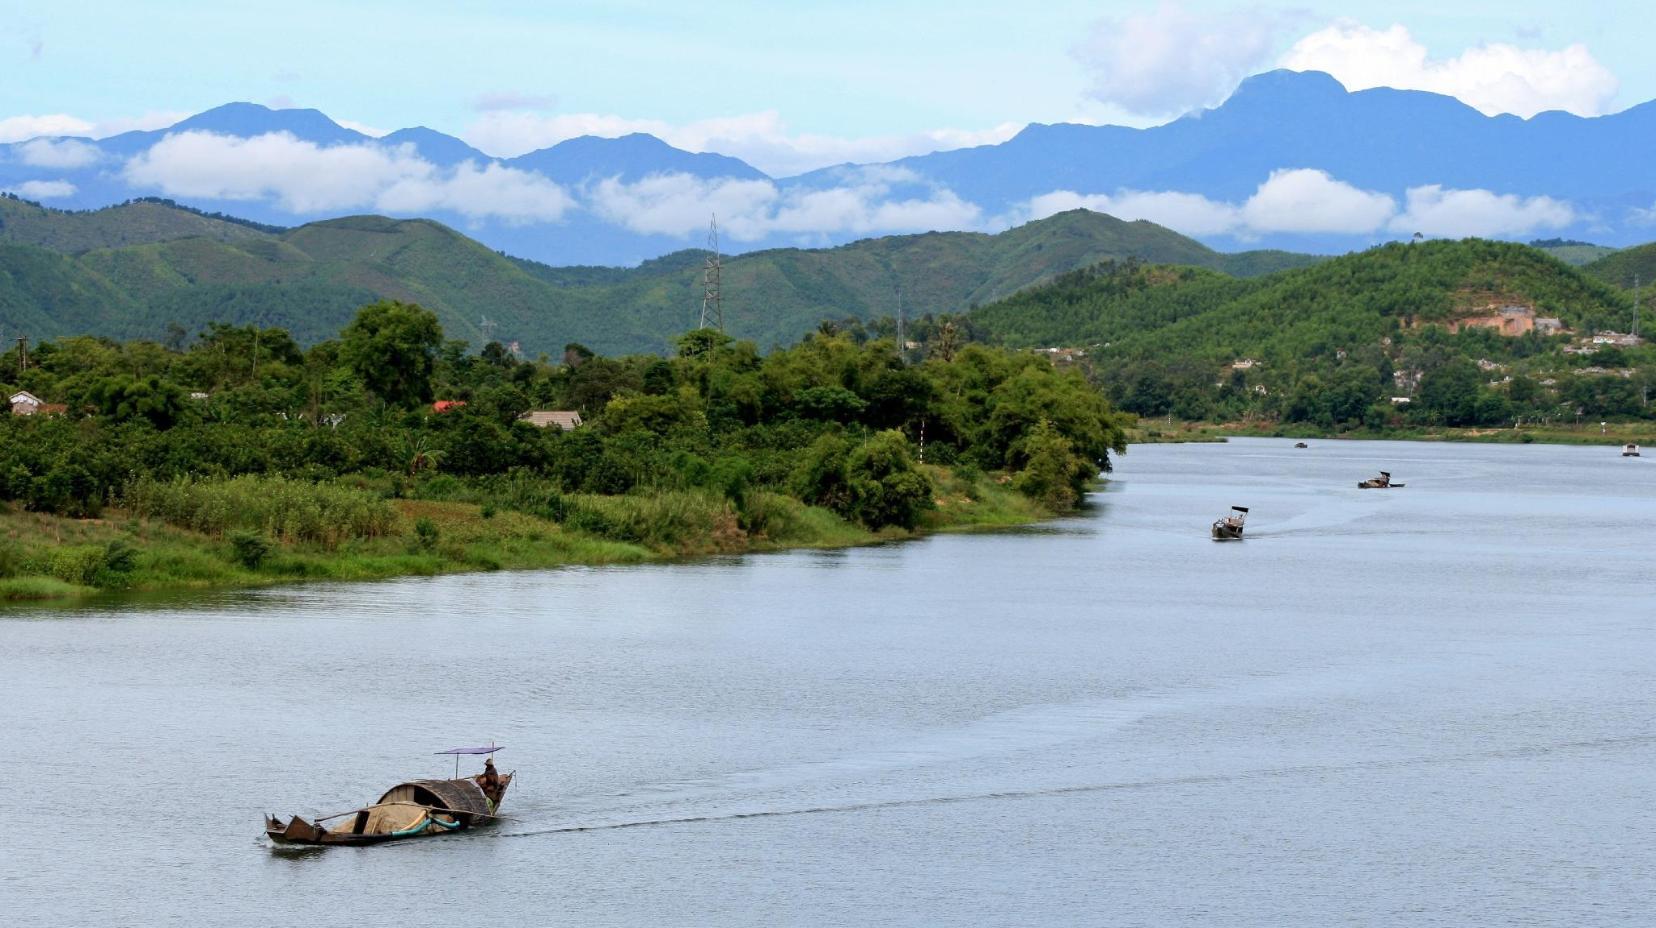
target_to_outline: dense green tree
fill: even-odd
[[[341,335],[341,358],[374,395],[392,406],[411,406],[432,400],[432,379],[438,351],[442,344],[442,331],[434,314],[416,305],[387,300],[363,307]]]

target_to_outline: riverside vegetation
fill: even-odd
[[[675,356],[602,357],[573,344],[556,360],[522,361],[496,342],[473,354],[463,342],[445,340],[436,316],[418,306],[385,300],[362,308],[340,336],[303,349],[282,329],[214,324],[187,348],[73,336],[0,356],[7,395],[23,389],[65,410],[0,420],[0,599],[47,598],[99,591],[235,586],[295,579],[360,579],[451,571],[604,563],[804,545],[849,545],[951,528],[1018,524],[1070,508],[1124,443],[1125,419],[1083,378],[1026,353],[969,344],[906,357],[887,339],[857,340],[825,330],[770,355],[705,328],[680,337]],[[531,409],[576,409],[586,421],[571,431],[538,428],[521,419]]]

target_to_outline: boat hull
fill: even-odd
[[[393,798],[401,790],[434,781],[419,781],[393,788],[378,803],[334,818],[344,819],[341,825],[329,828],[296,815],[285,820],[273,815],[265,815],[265,833],[274,844],[306,846],[363,846],[413,838],[448,834],[491,823],[497,819],[496,811],[512,779],[512,773],[501,777],[496,801],[490,802],[474,784],[479,802],[457,802],[447,805]],[[438,781],[455,784],[473,781]]]

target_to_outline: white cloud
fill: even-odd
[[[1446,190],[1436,184],[1407,190],[1405,211],[1390,222],[1392,231],[1407,234],[1418,232],[1426,235],[1458,238],[1523,235],[1542,229],[1560,229],[1572,224],[1579,218],[1570,204],[1544,196],[1521,198],[1515,195],[1501,195],[1485,190]]]
[[[1248,229],[1260,232],[1317,233],[1353,234],[1370,232],[1383,226],[1396,210],[1396,202],[1388,195],[1362,190],[1333,178],[1325,172],[1312,169],[1275,170],[1241,208],[1241,222]]]
[[[186,112],[152,111],[133,117],[118,117],[96,122],[65,114],[21,115],[0,119],[0,143],[15,142],[44,137],[83,137],[101,139],[127,131],[157,129],[172,125],[187,117]]]
[[[95,127],[93,123],[65,114],[48,114],[44,115],[21,115],[0,119],[0,143],[15,142],[41,137],[62,136],[89,136]]]
[[[484,113],[462,133],[467,143],[501,157],[512,157],[585,135],[613,138],[636,132],[649,133],[676,147],[693,152],[715,152],[740,159],[775,177],[783,177],[842,163],[888,161],[917,154],[1006,141],[1022,128],[1021,124],[1007,123],[982,130],[938,129],[903,135],[850,138],[819,134],[790,132],[778,113],[771,111],[710,119],[676,125],[665,121],[596,114],[543,114],[513,110],[498,110]]]
[[[68,197],[74,195],[77,190],[74,184],[61,180],[32,180],[23,182],[9,191],[29,200],[43,200]]]
[[[1161,2],[1153,11],[1099,21],[1088,35],[1072,49],[1072,55],[1091,73],[1090,95],[1097,100],[1139,114],[1155,116],[1172,115],[1220,102],[1247,76],[1269,60],[1280,17],[1258,9],[1215,14],[1196,14],[1173,2]]]
[[[600,181],[587,190],[587,201],[592,211],[607,221],[639,233],[682,236],[706,227],[711,214],[719,216],[721,224],[734,238],[749,240],[764,236],[752,226],[751,218],[764,215],[779,195],[775,184],[764,180],[706,180],[680,173],[650,176],[633,183],[623,183],[615,177]]]
[[[235,200],[274,200],[283,210],[300,215],[344,209],[368,208],[401,213],[444,208],[474,218],[497,217],[508,221],[557,220],[574,203],[565,191],[544,177],[491,164],[481,168],[468,162],[446,172],[418,156],[412,145],[384,146],[375,144],[320,146],[285,133],[273,133],[245,139],[202,132],[187,132],[168,136],[127,163],[124,176],[135,186],[155,188],[171,196]]]
[[[335,119],[336,125],[376,138],[380,138],[390,134],[392,130],[388,130],[353,120],[343,119]]]
[[[1238,209],[1230,204],[1214,201],[1198,194],[1165,191],[1153,192],[1123,190],[1113,196],[1100,194],[1083,195],[1070,191],[1056,191],[1032,198],[1027,207],[1027,219],[1039,219],[1072,209],[1081,208],[1108,214],[1127,221],[1147,220],[1189,235],[1228,234],[1238,225]]]
[[[1065,210],[1079,207],[1107,213],[1126,220],[1146,219],[1188,235],[1228,235],[1245,238],[1274,233],[1327,233],[1360,234],[1381,230],[1397,211],[1395,200],[1384,194],[1365,191],[1335,179],[1321,171],[1309,169],[1276,170],[1241,204],[1227,203],[1189,192],[1120,190],[1113,194],[1082,194],[1071,191],[1055,191],[1031,199],[1015,216],[1018,221],[1041,218]]]
[[[375,202],[377,208],[396,213],[411,213],[446,209],[476,219],[492,217],[515,223],[558,220],[575,205],[575,201],[562,187],[540,175],[491,163],[480,167],[467,160],[446,176],[436,179],[429,177],[406,177],[394,183],[378,195]]]
[[[1362,190],[1315,169],[1276,170],[1246,201],[1236,205],[1185,192],[1121,190],[1113,194],[1086,194],[1058,190],[1032,198],[1009,218],[1015,222],[1043,218],[1068,209],[1084,208],[1129,220],[1146,219],[1191,236],[1224,235],[1245,240],[1269,234],[1373,235],[1382,232],[1450,237],[1516,237],[1547,229],[1563,229],[1584,218],[1567,202],[1544,196],[1524,197],[1478,189],[1447,189],[1435,184],[1407,189],[1403,208],[1388,194]],[[1648,214],[1656,220],[1656,207]]]
[[[94,145],[73,139],[56,140],[45,138],[38,138],[19,144],[14,150],[17,156],[25,165],[36,167],[74,169],[87,166],[96,162],[102,158],[102,152]]]
[[[847,171],[841,185],[815,189],[782,189],[768,180],[702,179],[685,174],[655,175],[630,184],[611,178],[593,184],[586,194],[591,210],[605,220],[641,233],[686,236],[705,228],[710,215],[717,215],[720,227],[737,241],[756,241],[775,234],[822,236],[837,234],[878,234],[974,228],[980,224],[981,210],[945,188],[928,188],[923,196],[893,198],[892,184],[913,182],[912,173],[878,168],[870,171]]]
[[[1436,59],[1400,24],[1381,31],[1353,21],[1342,21],[1300,39],[1280,61],[1284,68],[1327,71],[1352,91],[1382,86],[1430,91],[1453,96],[1487,114],[1510,113],[1526,118],[1543,111],[1557,109],[1588,116],[1603,114],[1619,87],[1617,79],[1580,43],[1559,50],[1527,49],[1499,42],[1471,48],[1454,57]]]

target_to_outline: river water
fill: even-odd
[[[1650,563],[1656,536],[1656,459],[1620,459],[1614,449],[1430,444],[1240,440],[1226,444],[1134,447],[1081,516],[1014,533],[951,536],[865,549],[728,558],[678,565],[492,574],[355,585],[304,586],[178,600],[0,611],[0,921],[20,925],[1122,926],[1651,925],[1656,894],[1656,608]],[[353,808],[400,779],[452,773],[438,749],[494,739],[518,775],[496,828],[372,848],[276,852],[261,838],[261,812],[324,814]],[[1207,525],[1233,503],[1253,507],[1246,542],[1214,544]],[[1360,492],[1353,484],[1382,467],[1407,488]]]

